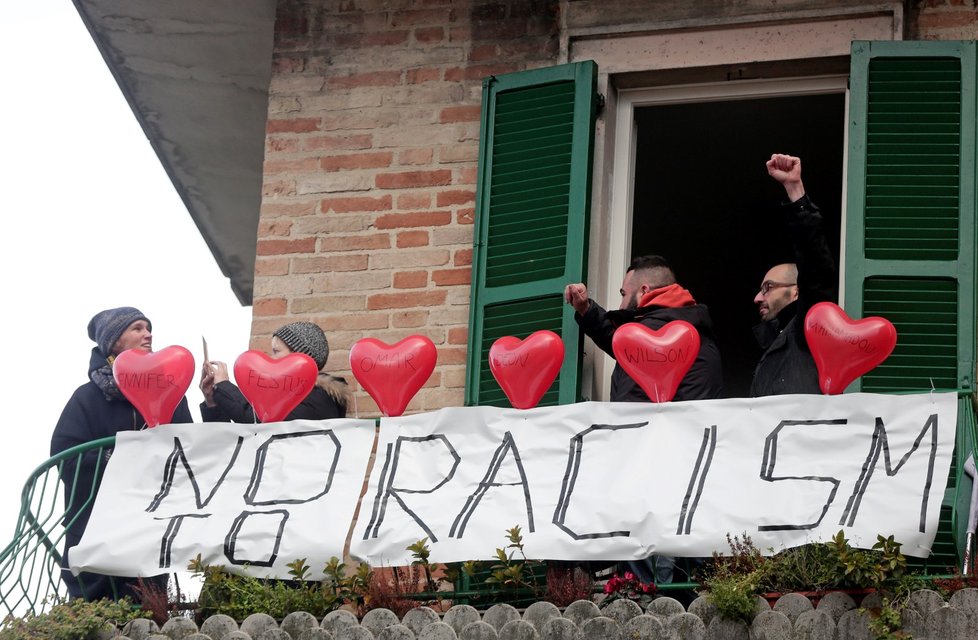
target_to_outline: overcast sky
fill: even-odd
[[[47,459],[52,431],[71,392],[86,381],[91,343],[87,336],[87,323],[99,309],[135,305],[153,321],[155,350],[175,343],[192,350],[199,370],[202,359],[201,336],[207,337],[211,357],[231,362],[248,347],[252,308],[240,306],[174,189],[70,0],[36,0],[0,3],[0,61],[3,87],[0,112],[5,131],[0,163],[3,203],[0,267],[3,299],[0,329],[6,347],[0,373],[0,407],[6,438],[0,488],[0,549],[12,539],[21,488],[30,472]],[[200,398],[196,377],[187,394],[196,419]]]

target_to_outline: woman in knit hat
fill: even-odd
[[[308,322],[294,322],[283,326],[274,332],[271,342],[271,354],[275,359],[294,352],[303,353],[311,357],[320,371],[316,383],[309,393],[295,409],[286,416],[285,420],[307,419],[316,420],[345,417],[351,393],[345,380],[323,372],[329,353],[328,342],[324,333],[318,325]],[[253,409],[238,388],[229,380],[227,363],[212,360],[203,364],[200,387],[205,399],[200,406],[203,422],[224,422],[255,423],[256,419]]]
[[[77,445],[115,435],[121,431],[138,430],[146,427],[146,421],[118,389],[112,374],[112,364],[116,356],[129,348],[152,352],[152,324],[142,312],[132,307],[121,307],[98,312],[88,324],[88,336],[96,345],[92,350],[88,372],[89,381],[76,390],[65,406],[53,433],[50,452],[53,456]],[[92,501],[88,499],[93,487],[97,490],[110,450],[98,449],[65,460],[61,473],[65,488],[65,505],[66,545],[61,574],[71,598],[83,597],[88,600],[137,595],[132,590],[138,578],[112,577],[84,572],[75,578],[68,570],[68,550],[79,542],[87,524]],[[185,397],[174,411],[171,423],[193,423]],[[167,575],[145,580],[166,590]],[[105,459],[99,460],[100,452]]]

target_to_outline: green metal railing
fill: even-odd
[[[13,541],[0,552],[0,599],[6,614],[22,615],[28,612],[38,613],[50,607],[55,597],[66,597],[67,591],[61,576],[61,551],[64,544],[65,529],[90,508],[97,492],[97,479],[89,486],[81,486],[76,482],[83,457],[94,461],[95,479],[100,478],[107,456],[115,444],[114,436],[76,446],[49,459],[33,471],[28,478],[21,493],[21,507],[15,529]],[[66,468],[75,470],[69,481],[73,489],[65,501],[62,478]],[[64,517],[69,513],[75,514],[66,522]]]

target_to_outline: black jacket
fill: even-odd
[[[102,450],[91,450],[79,456],[71,456],[62,463],[61,476],[65,492],[65,514],[63,521],[66,528],[62,577],[72,598],[83,595],[90,600],[112,596],[112,589],[108,577],[84,573],[85,588],[82,592],[79,581],[68,572],[68,550],[79,542],[86,528],[93,501],[88,499],[99,486],[112,449]],[[90,380],[75,391],[65,406],[53,433],[50,450],[52,456],[84,443],[115,435],[122,431],[141,430],[146,424],[145,420],[125,397],[108,399],[95,383]],[[182,398],[170,422],[175,423],[193,423],[186,399]],[[104,367],[108,362],[98,349],[93,348],[88,372]],[[120,589],[127,579],[121,578],[117,585]],[[150,474],[161,470],[148,470]]]
[[[719,398],[722,392],[722,374],[721,357],[712,333],[712,323],[707,306],[699,304],[681,307],[647,306],[635,310],[607,311],[591,299],[588,311],[582,316],[575,313],[575,319],[587,336],[591,338],[598,347],[613,357],[612,338],[617,327],[627,322],[639,322],[650,329],[657,330],[669,322],[676,320],[683,320],[693,325],[699,331],[701,343],[697,358],[681,382],[673,399],[677,401]],[[635,381],[631,379],[621,366],[616,363],[611,380],[611,402],[650,402],[649,397]]]
[[[809,309],[818,302],[835,300],[837,275],[835,263],[824,236],[824,223],[820,211],[806,195],[796,202],[783,204],[783,208],[792,242],[798,273],[798,299],[782,309],[776,317],[754,327],[754,334],[764,352],[755,370],[750,392],[751,397],[799,393],[820,394],[817,370],[804,334],[804,319]]]
[[[345,417],[350,393],[346,382],[341,378],[320,373],[314,386],[307,396],[286,416],[285,421],[302,419],[319,420]],[[229,381],[223,381],[215,385],[214,394],[215,407],[209,407],[204,403],[199,404],[203,422],[220,422],[255,423],[255,416],[253,408],[241,392],[239,388]]]

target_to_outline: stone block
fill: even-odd
[[[844,613],[837,622],[836,638],[850,640],[873,640],[873,635],[868,628],[869,616],[868,612],[862,609],[854,609]]]
[[[963,611],[952,607],[945,607],[932,612],[926,619],[927,638],[938,640],[970,640],[976,637],[976,630],[970,627],[968,617]]]
[[[500,640],[539,640],[540,636],[535,627],[531,623],[521,620],[513,620],[505,623],[499,631],[498,634]]]
[[[834,640],[835,636],[836,623],[832,616],[826,611],[813,610],[799,614],[794,624],[794,640]]]
[[[554,604],[543,601],[538,601],[530,605],[523,614],[522,619],[532,625],[539,634],[543,626],[549,619],[556,617],[561,617],[561,612]]]
[[[911,593],[908,602],[908,606],[916,611],[925,618],[932,612],[945,606],[944,600],[940,594],[933,590],[929,589],[921,589]]]
[[[238,625],[236,621],[229,616],[222,614],[215,614],[204,620],[200,627],[200,631],[214,640],[219,640],[229,633],[238,630]]]
[[[376,638],[383,629],[389,626],[401,623],[394,611],[384,608],[379,608],[368,611],[363,617],[360,623],[361,626],[371,632]]]
[[[169,619],[161,628],[160,633],[167,636],[171,640],[183,640],[189,636],[199,631],[197,626],[191,619],[179,617]]]
[[[784,613],[777,611],[770,610],[757,615],[752,622],[750,630],[750,636],[752,640],[792,640],[793,632],[793,627],[792,620]]]
[[[707,625],[705,637],[708,640],[749,640],[749,629],[747,624],[741,620],[733,620],[717,616]]]
[[[706,635],[706,627],[703,621],[696,615],[689,613],[681,613],[670,617],[666,622],[665,626],[668,633],[668,637],[673,640],[704,640]]]
[[[350,626],[358,626],[359,622],[356,616],[347,610],[339,609],[329,613],[323,618],[320,627],[328,631],[335,637],[342,628]]]
[[[273,629],[267,629],[256,636],[254,636],[254,640],[293,640],[292,636],[278,627]]]
[[[589,619],[581,628],[583,640],[622,640],[621,626],[612,619],[604,616]]]
[[[622,625],[622,635],[629,640],[658,640],[664,637],[666,633],[664,624],[660,618],[649,614],[643,614],[632,618]]]
[[[140,618],[131,621],[125,624],[121,630],[122,634],[128,637],[132,640],[144,640],[151,635],[159,633],[160,630],[156,622],[150,619]],[[236,623],[233,628],[237,629]]]
[[[306,629],[296,638],[293,640],[333,640],[333,636],[326,630],[320,627],[315,629]]]
[[[626,599],[620,599],[612,602],[602,608],[601,615],[610,618],[620,625],[623,625],[631,619],[643,614],[641,607],[636,602]]]
[[[342,627],[334,637],[335,640],[376,640],[377,637],[372,632],[365,628],[360,626],[348,626]]]
[[[590,619],[601,615],[600,610],[595,603],[588,600],[578,600],[567,606],[564,611],[563,617],[570,620],[576,625],[580,627],[585,622]]]
[[[688,606],[688,613],[692,614],[700,618],[705,626],[709,625],[713,619],[719,615],[716,607],[710,599],[704,595],[700,595]]]
[[[926,627],[926,618],[913,608],[905,607],[901,612],[901,629],[912,637],[922,639],[926,637],[927,630]]]
[[[579,627],[569,619],[565,617],[552,618],[545,623],[540,634],[542,640],[583,640],[583,633]]]
[[[443,621],[450,626],[459,634],[470,623],[481,621],[481,617],[478,611],[473,607],[469,605],[454,605],[445,613]]]
[[[843,614],[856,608],[856,603],[850,595],[839,591],[835,591],[826,594],[818,603],[816,610],[824,612],[831,616],[834,622],[838,623]]]
[[[794,624],[800,614],[805,612],[814,610],[814,607],[808,598],[796,593],[789,593],[780,597],[774,605],[773,610],[783,614]]]
[[[254,613],[245,618],[240,625],[240,631],[246,633],[253,638],[257,638],[261,633],[268,629],[278,629],[277,621],[268,614],[260,613]]]
[[[282,630],[289,634],[291,638],[296,639],[304,630],[319,628],[319,620],[310,613],[303,611],[298,611],[287,614],[280,625]]]
[[[425,606],[421,606],[410,610],[402,617],[401,624],[409,629],[416,637],[427,626],[433,623],[441,622],[440,616],[432,608]]]
[[[478,621],[467,624],[458,635],[460,640],[498,640],[498,634],[496,628],[490,624],[483,621]]]
[[[662,619],[667,619],[674,615],[687,612],[684,606],[677,599],[665,596],[652,600],[646,609],[646,613]]]
[[[949,605],[963,612],[968,616],[970,623],[974,628],[978,629],[978,589],[971,588],[962,589],[952,594],[948,601]]]
[[[457,635],[455,631],[451,626],[439,621],[425,626],[417,636],[418,640],[457,640]]]

